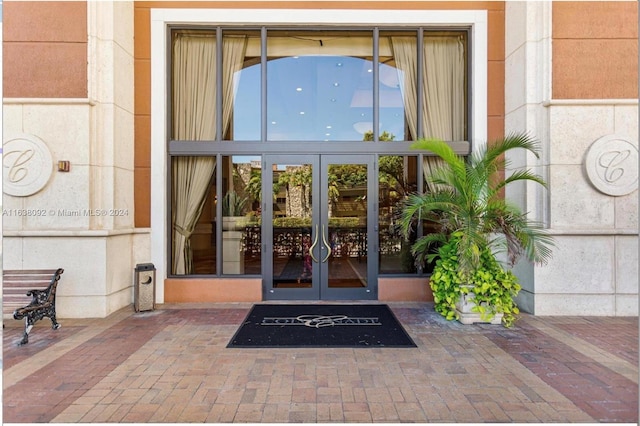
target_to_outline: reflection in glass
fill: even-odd
[[[267,69],[267,139],[274,141],[298,140],[303,141],[361,141],[365,132],[372,129],[373,117],[373,104],[372,39],[369,32],[291,32],[271,31],[268,36],[267,47],[268,62]]]
[[[412,140],[406,121],[405,105],[412,95],[406,86],[408,83],[405,71],[398,67],[394,53],[394,48],[391,35],[397,36],[401,34],[415,38],[415,33],[397,33],[381,32],[379,42],[379,62],[378,66],[379,80],[379,115],[381,140],[394,140],[401,141]],[[385,133],[394,137],[383,138]]]
[[[328,165],[329,222],[327,231],[323,236],[323,242],[330,250],[326,260],[328,264],[328,288],[339,288],[367,287],[367,166],[359,164]]]
[[[224,135],[224,140],[249,141],[256,141],[261,139],[261,104],[260,100],[261,94],[260,61],[261,57],[260,36],[260,31],[249,31],[239,32],[227,30],[223,31],[225,43],[225,58],[242,62],[242,66],[233,73],[232,84],[229,91],[225,93],[224,103],[233,105],[232,114],[232,127],[231,132]],[[240,46],[238,39],[242,38],[246,40],[243,52],[236,48]]]
[[[308,164],[279,164],[274,167],[272,184],[273,190],[273,288],[312,288],[313,269],[312,256],[311,250],[313,243],[312,238],[317,238],[319,233],[313,232],[311,223],[313,200],[311,196],[312,184],[312,166]]]
[[[222,237],[222,273],[226,275],[259,274],[261,270],[261,213],[260,209],[261,187],[261,162],[259,157],[229,156],[223,156],[223,162]]]
[[[379,157],[379,259],[379,273],[384,274],[392,274],[415,273],[416,269],[410,250],[411,245],[415,242],[417,233],[413,232],[408,241],[402,236],[398,226],[398,221],[401,210],[400,203],[407,195],[417,190],[417,156],[393,156],[389,155]]]

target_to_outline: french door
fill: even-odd
[[[268,155],[264,157],[262,176],[263,287],[265,300],[336,300],[377,299],[377,258],[375,254],[377,239],[374,232],[376,211],[374,155],[325,155],[303,154],[299,155]]]

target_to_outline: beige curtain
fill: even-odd
[[[441,139],[447,141],[458,141],[464,138],[464,47],[460,37],[426,36],[424,40],[422,85],[424,89],[422,94],[422,109],[421,114],[424,137]],[[402,84],[405,112],[410,131],[415,139],[417,132],[417,40],[411,37],[391,37],[391,43],[397,68],[403,72]],[[424,175],[429,189],[434,189],[428,178],[434,169],[441,165],[441,159],[431,156],[425,156],[423,164]]]
[[[175,41],[173,56],[173,124],[175,140],[216,140],[216,40],[215,35],[178,35]],[[173,249],[172,272],[177,275],[193,273],[192,253],[190,245],[190,238],[201,214],[216,167],[215,157],[175,157],[173,162],[172,201],[172,244]],[[241,69],[246,47],[246,38],[231,38],[223,40],[223,129],[227,129],[230,124],[233,105],[233,78],[235,71]]]

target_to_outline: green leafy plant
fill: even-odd
[[[475,304],[471,311],[478,312],[483,321],[490,322],[497,313],[503,313],[502,324],[506,327],[511,327],[517,318],[520,311],[514,300],[521,288],[515,275],[510,271],[504,269],[489,250],[485,249],[481,254],[478,266],[468,278],[460,271],[457,253],[457,245],[461,234],[457,233],[450,239],[448,243],[439,248],[437,260],[430,281],[430,285],[433,292],[436,311],[449,320],[458,319],[456,304],[462,294],[472,293]]]
[[[222,205],[222,212],[223,216],[230,217],[235,217],[242,216],[244,208],[248,201],[248,197],[242,197],[235,191],[232,190],[227,192],[223,198]]]
[[[532,181],[545,186],[543,179],[527,170],[516,170],[505,178],[503,174],[508,165],[504,158],[505,153],[514,149],[524,149],[538,156],[537,142],[525,134],[513,134],[490,144],[465,158],[456,154],[446,142],[437,140],[420,140],[413,144],[413,148],[432,152],[444,161],[444,166],[437,168],[430,177],[434,190],[421,194],[410,194],[403,203],[400,223],[403,234],[407,237],[417,222],[427,219],[437,224],[436,232],[422,236],[412,245],[412,252],[418,265],[440,259],[440,267],[436,266],[431,279],[436,281],[438,291],[451,288],[451,295],[447,292],[438,295],[435,308],[450,319],[450,310],[436,306],[440,303],[449,304],[454,293],[465,292],[464,283],[473,287],[477,302],[484,302],[477,311],[493,309],[497,312],[514,309],[512,305],[504,301],[507,296],[513,300],[514,281],[496,260],[495,253],[505,253],[510,266],[523,256],[532,262],[545,263],[551,256],[552,238],[541,225],[529,220],[526,214],[505,199],[502,192],[508,184],[518,181]],[[443,271],[456,271],[446,282],[439,281]],[[502,321],[505,325],[513,323],[509,318]],[[479,279],[484,283],[478,288],[475,284]],[[433,253],[433,246],[442,248]],[[492,303],[495,307],[487,308]]]

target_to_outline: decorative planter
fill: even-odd
[[[222,270],[223,274],[229,274],[233,275],[244,274],[244,259],[243,232],[246,222],[245,216],[231,216],[229,217],[223,217],[222,225],[223,231],[222,235],[223,241],[223,268]]]
[[[222,227],[224,231],[235,231],[240,230],[244,227],[245,223],[245,216],[223,216],[222,219]]]
[[[472,291],[468,293],[461,293],[459,300],[455,304],[456,311],[459,317],[458,321],[463,324],[468,325],[476,323],[487,323],[496,325],[500,325],[502,321],[503,315],[502,313],[496,313],[490,321],[482,319],[480,312],[474,312],[473,309],[476,305],[475,300],[475,295]],[[473,288],[473,285],[465,285],[462,287]]]

